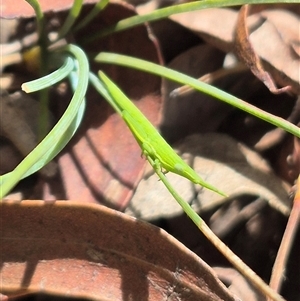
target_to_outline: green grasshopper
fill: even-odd
[[[128,126],[141,148],[143,153],[149,162],[154,162],[154,169],[162,168],[167,172],[172,172],[188,179],[194,183],[216,192],[221,195],[226,196],[226,194],[210,184],[206,182],[177,154],[158,132],[155,128],[142,113],[107,76],[103,72],[99,71],[99,76],[105,85],[112,99],[107,99],[120,114]]]

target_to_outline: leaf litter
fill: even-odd
[[[127,73],[113,66],[110,71],[127,94],[137,102],[148,117],[157,125],[168,140],[184,149],[183,153],[194,153],[185,157],[195,168],[214,184],[226,185],[233,195],[229,200],[222,199],[211,201],[212,196],[187,183],[185,186],[177,181],[176,186],[204,217],[215,231],[219,233],[234,251],[268,281],[290,206],[288,193],[299,173],[299,144],[297,139],[281,132],[255,118],[194,92],[170,97],[170,93],[180,87],[166,81],[162,84],[162,98],[159,97],[160,82],[150,77]],[[220,73],[219,78],[210,77],[210,83],[296,124],[300,122],[297,96],[300,92],[299,73],[299,13],[287,6],[266,6],[259,9],[258,5],[249,17],[244,14],[243,27],[238,23],[239,11],[231,9],[213,9],[175,15],[166,20],[163,26],[151,25],[161,45],[172,39],[180,29],[189,38],[174,46],[161,48],[165,63],[176,69],[197,77]],[[142,209],[134,210],[143,218],[165,228],[203,258],[212,266],[217,266],[228,276],[224,283],[239,281],[241,289],[239,293],[232,289],[242,299],[243,292],[251,290],[253,300],[260,300],[261,296],[244,282],[241,276],[228,273],[228,264],[200,238],[178,208],[173,209],[175,202],[168,204],[157,180],[147,174],[138,186],[143,174],[144,162],[140,155],[140,151],[122,123],[104,103],[96,104],[94,95],[90,93],[91,104],[81,130],[57,161],[61,173],[52,180],[41,177],[32,185],[31,199],[76,199],[82,202],[98,202],[124,211],[132,195],[137,190],[128,208],[145,204],[148,209],[166,208],[146,216],[141,215]],[[145,28],[136,33],[139,37],[132,41],[132,32],[107,39],[103,44],[110,45],[108,50],[117,52],[124,47],[126,53],[158,62],[157,50],[148,39]],[[290,86],[288,94],[273,95],[245,66],[236,72],[232,72],[248,54],[243,53],[243,47],[236,51],[235,28],[241,29],[255,59],[249,63],[256,66],[256,73],[267,72],[273,80],[270,88]],[[299,259],[299,234],[293,247],[285,277],[290,280],[284,283],[282,292],[287,300],[295,300],[299,294],[299,269],[295,268]],[[111,8],[90,27],[91,32],[102,26],[113,24],[118,19],[135,14],[128,4],[110,4]],[[242,162],[245,171],[241,173],[241,162],[230,159],[228,163],[222,162],[224,147],[217,144],[226,140],[224,134],[232,137],[225,144],[227,148],[233,143],[248,150]],[[58,116],[67,102],[68,93],[54,91],[54,95],[64,98],[61,105],[52,105],[52,112]],[[199,146],[216,151],[216,157],[205,162],[198,152]],[[6,67],[4,71],[14,75],[14,82],[23,75],[21,69]],[[233,59],[232,71],[228,72],[227,61]],[[58,10],[65,9],[71,5],[67,0]],[[250,157],[255,155],[258,165],[252,165]],[[157,205],[153,205],[160,196],[164,199]],[[92,44],[96,51],[101,51],[101,46]],[[56,10],[56,4],[51,2],[52,7],[46,9]],[[59,13],[58,21],[64,17],[64,13]],[[236,147],[230,151],[237,155],[238,151]],[[208,173],[217,166],[219,171]],[[140,81],[138,85],[133,83],[137,77]],[[200,137],[207,137],[208,142],[202,141]],[[6,37],[5,44],[13,42]],[[227,218],[237,216],[229,223]],[[189,136],[198,133],[205,136]],[[14,36],[16,41],[23,38]],[[134,200],[140,195],[141,201]],[[228,166],[232,166],[232,170],[228,172]],[[211,132],[220,132],[217,136]],[[261,168],[264,174],[261,179]],[[12,140],[11,136],[4,139]]]

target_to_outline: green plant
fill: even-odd
[[[54,59],[57,65],[63,64],[59,69],[44,77],[23,85],[23,89],[28,93],[47,88],[68,76],[74,92],[72,99],[68,108],[57,124],[40,143],[20,164],[14,171],[0,177],[1,192],[0,198],[4,197],[20,180],[36,172],[54,158],[68,142],[75,132],[82,118],[84,109],[84,98],[87,89],[89,73],[88,58],[83,50],[75,45],[69,45],[50,51],[46,50],[49,42],[45,40],[44,27],[44,17],[37,0],[28,0],[35,10],[37,18],[40,51],[43,58],[47,52],[48,60],[40,60],[43,62]],[[97,62],[116,64],[138,69],[158,75],[188,85],[201,92],[205,93],[277,126],[300,138],[299,128],[289,122],[259,109],[221,90],[176,71],[145,61],[112,53],[100,53],[95,58]],[[276,1],[267,0],[263,1],[239,1],[235,0],[229,1],[215,1],[207,0],[205,1],[188,3],[160,9],[146,15],[132,17],[122,21],[88,38],[92,40],[127,29],[147,21],[154,21],[178,13],[207,8],[240,5],[247,3],[255,4],[260,3],[275,3]],[[73,4],[68,17],[58,35],[57,40],[70,31],[81,9],[83,2],[76,0]],[[108,2],[102,0],[97,3],[92,11],[81,23],[76,26],[75,30],[85,25],[104,8]],[[297,0],[285,1],[291,3],[297,3]],[[41,69],[45,72],[45,67],[42,63]],[[95,85],[95,80],[90,82]]]
[[[37,171],[50,161],[64,148],[76,131],[84,115],[85,97],[89,82],[112,104],[125,102],[126,96],[119,93],[116,98],[114,92],[115,88],[112,83],[108,82],[90,72],[88,58],[85,52],[76,45],[68,45],[48,51],[49,42],[45,37],[45,27],[43,15],[37,1],[28,1],[36,10],[41,57],[47,57],[46,62],[50,60],[55,62],[57,70],[46,76],[47,62],[41,69],[44,76],[34,81],[23,84],[23,90],[29,93],[47,88],[67,77],[74,92],[71,102],[64,114],[55,126],[31,153],[17,166],[15,170],[5,175],[0,178],[1,199],[22,179]],[[131,68],[135,68],[161,76],[188,85],[201,92],[205,93],[277,126],[300,138],[299,128],[284,120],[261,110],[223,91],[183,74],[158,65],[133,58],[111,53],[100,53],[94,59],[99,62],[123,65]],[[177,13],[203,8],[245,4],[245,1],[208,1],[195,2],[162,9],[144,16],[138,16],[123,20],[114,26],[108,28],[85,41],[87,43],[92,39],[97,39],[118,31],[124,30],[147,21],[153,21]],[[148,151],[148,160],[170,192],[203,233],[212,240],[217,247],[221,249],[223,253],[228,255],[229,251],[211,232],[204,222],[176,192],[168,182],[160,167],[172,171],[176,170],[175,165],[170,167],[168,159],[171,155],[170,146],[154,145],[159,148],[168,149],[168,153],[163,156],[150,156]],[[261,288],[264,293],[276,300],[283,300],[280,296],[275,293],[259,279],[256,275],[231,253],[229,257],[237,268],[253,279],[254,283]],[[81,9],[83,1],[75,1],[63,26],[58,34],[57,40],[63,37],[70,31]],[[128,119],[122,110],[123,118],[131,128],[140,145],[145,139],[142,127],[134,126],[135,114]],[[106,6],[107,1],[99,1],[90,15],[84,20],[74,30],[82,27]],[[247,3],[273,3],[277,1],[247,1]],[[158,134],[151,129],[147,134],[154,135],[153,142]],[[138,117],[145,127],[149,128],[145,121]],[[205,182],[198,181],[202,186],[207,187]],[[159,164],[154,160],[159,157]],[[287,1],[295,4],[298,1]],[[187,175],[192,175],[190,169]],[[149,144],[152,139],[148,138]],[[42,94],[45,98],[47,94]]]

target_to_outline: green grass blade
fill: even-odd
[[[58,39],[65,37],[72,27],[80,13],[83,4],[83,0],[74,0],[73,4],[65,21],[58,34]]]
[[[48,43],[48,36],[46,32],[45,23],[45,18],[42,10],[38,1],[36,0],[26,0],[33,8],[35,12],[37,24],[39,51],[40,49],[39,56],[35,58],[39,61],[39,70],[40,76],[45,76],[48,72],[48,53],[47,49]],[[41,90],[39,94],[40,102],[39,125],[39,140],[43,138],[46,134],[48,129],[48,118],[49,120],[48,111],[48,99],[49,95],[47,90]]]
[[[44,24],[45,20],[44,19],[44,15],[40,6],[39,1],[35,0],[26,0],[27,3],[31,5],[34,10],[37,22],[38,34],[40,40],[43,39],[44,33]]]
[[[94,19],[106,6],[109,2],[109,0],[101,0],[97,2],[89,14],[85,16],[85,18],[77,25],[76,26],[73,30],[74,31],[76,31],[84,27]]]
[[[276,126],[300,138],[300,128],[281,118],[266,112],[234,96],[217,88],[186,75],[174,70],[149,62],[139,59],[119,54],[102,52],[95,57],[95,61],[102,63],[116,64],[154,74],[180,83],[184,85],[188,85],[199,91],[218,99],[228,104],[244,111]]]
[[[86,93],[88,84],[89,64],[85,53],[78,47],[74,45],[69,45],[62,48],[61,51],[70,53],[74,58],[78,66],[74,71],[76,76],[72,78],[74,87],[76,86],[76,90],[69,105],[61,118],[49,133],[23,161],[11,172],[0,177],[0,199],[1,199],[23,178],[35,172],[41,168],[55,156],[56,156],[67,143],[75,132],[83,115],[84,107],[84,97]],[[78,82],[75,81],[77,77]]]
[[[168,17],[175,14],[192,11],[209,8],[236,6],[246,4],[267,4],[278,3],[278,0],[251,0],[247,1],[243,0],[204,0],[200,1],[197,1],[176,5],[156,10],[148,14],[135,16],[125,19],[121,20],[115,24],[104,29],[94,34],[89,35],[87,38],[82,40],[83,43],[91,42],[97,38],[101,38],[108,35],[125,30],[138,25],[142,24],[146,22],[151,22]],[[287,3],[299,3],[299,0],[289,0],[287,1],[280,1]]]
[[[50,74],[38,79],[22,84],[22,90],[26,92],[26,93],[30,93],[38,91],[54,85],[62,80],[67,77],[74,68],[74,61],[71,57],[66,57],[66,58],[63,65],[58,69],[51,73]]]
[[[35,80],[23,84],[22,89],[27,93],[31,93],[36,91],[40,91],[39,95],[40,97],[39,123],[39,130],[38,141],[41,141],[46,135],[49,130],[49,125],[48,121],[49,117],[48,108],[49,93],[47,88],[50,87],[59,82],[63,79],[67,77],[74,67],[74,61],[71,57],[66,57],[63,64],[60,68],[53,72],[47,75]],[[56,61],[55,55],[53,55],[53,61]],[[61,61],[61,57],[60,59],[58,61]]]
[[[90,82],[99,93],[105,98],[118,114],[122,115],[122,113],[118,105],[116,105],[116,104],[105,86],[95,74],[91,73],[90,72],[89,79],[90,77]]]

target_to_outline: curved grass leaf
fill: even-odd
[[[43,12],[40,6],[39,1],[35,0],[26,0],[27,3],[31,5],[34,10],[36,17],[37,22],[38,34],[40,40],[43,39],[44,27],[44,25],[45,21]]]
[[[109,2],[109,0],[99,0],[95,5],[93,8],[84,18],[74,29],[73,27],[73,31],[76,31],[82,28],[88,24],[97,16],[99,12],[103,10]]]
[[[87,92],[89,68],[88,60],[84,52],[78,47],[73,45],[69,45],[64,47],[60,50],[63,54],[67,52],[73,56],[76,66],[70,75],[71,81],[71,85],[76,88],[76,89],[69,105],[61,118],[49,133],[23,161],[11,172],[0,177],[0,200],[22,179],[39,170],[56,156],[69,141],[74,134],[82,118],[84,110],[84,97]]]
[[[148,72],[180,83],[184,85],[188,85],[199,91],[218,99],[228,104],[244,111],[276,126],[300,138],[300,128],[281,118],[266,112],[234,96],[217,88],[174,70],[149,62],[128,56],[111,53],[102,52],[95,57],[96,62],[115,64]]]
[[[95,74],[91,73],[90,72],[89,78],[91,83],[97,91],[99,93],[104,97],[118,114],[122,115],[122,112],[117,104],[116,104],[108,90],[101,80]]]
[[[65,21],[58,34],[58,39],[65,37],[68,32],[69,32],[80,13],[83,4],[83,0],[74,0],[73,4]]]
[[[66,57],[66,58],[62,66],[58,69],[51,73],[50,74],[38,79],[22,84],[22,90],[26,92],[26,93],[30,93],[34,92],[50,87],[55,84],[59,82],[63,79],[67,77],[74,68],[75,66],[74,58],[73,60],[71,57]]]

